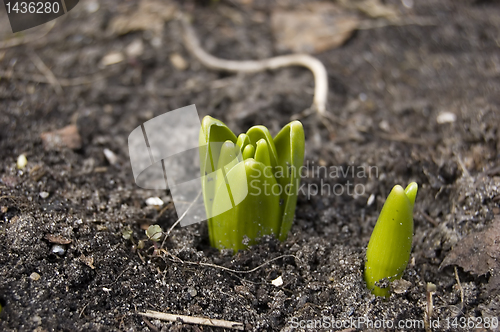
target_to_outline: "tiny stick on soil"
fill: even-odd
[[[52,85],[56,93],[60,96],[63,94],[63,91],[60,83],[56,77],[50,69],[43,61],[35,52],[30,52],[32,53],[29,53],[31,59],[39,71],[46,77],[48,82]]]
[[[179,15],[184,31],[184,41],[187,48],[203,65],[211,69],[230,72],[238,72],[251,73],[291,66],[302,66],[308,68],[314,75],[315,84],[314,97],[312,107],[315,110],[323,117],[325,116],[328,90],[328,82],[327,73],[325,68],[321,61],[307,54],[295,54],[279,56],[256,61],[239,61],[220,59],[209,54],[201,47],[198,39],[193,29],[185,15],[181,13]]]
[[[139,312],[138,314],[144,316],[164,320],[175,322],[178,321],[185,323],[191,324],[195,324],[212,326],[225,328],[239,330],[244,330],[244,326],[243,323],[214,319],[199,317],[195,317],[182,315],[171,314],[148,310],[144,313]]]

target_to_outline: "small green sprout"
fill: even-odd
[[[208,223],[210,242],[213,247],[220,249],[232,249],[236,252],[256,243],[259,237],[266,235],[276,235],[281,242],[286,239],[294,218],[300,175],[299,170],[303,163],[305,143],[303,127],[299,121],[293,121],[286,125],[273,139],[267,128],[263,126],[255,126],[237,137],[224,123],[207,115],[203,120],[199,141],[200,145],[200,168],[202,179],[202,189]]]
[[[160,240],[162,236],[163,232],[160,226],[158,225],[152,225],[148,227],[148,228],[145,232],[147,236],[151,241],[156,242],[160,241]]]
[[[395,280],[400,279],[408,263],[411,251],[413,232],[413,209],[418,187],[417,183],[413,182],[404,189],[397,184],[390,193],[382,209],[370,239],[367,249],[364,276],[365,281],[368,287],[374,295],[388,298],[390,295],[390,290],[388,286],[380,284],[384,279],[390,282]]]
[[[131,239],[133,232],[129,225],[127,226],[122,229],[122,237],[126,240],[127,240]]]

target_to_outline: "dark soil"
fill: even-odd
[[[335,118],[334,133],[329,133],[314,114],[302,120],[306,131],[306,163],[325,166],[377,167],[377,173],[364,177],[350,175],[337,177],[309,176],[303,184],[343,183],[344,193],[309,197],[300,194],[294,225],[288,239],[283,244],[270,237],[248,250],[235,254],[210,249],[205,224],[175,228],[166,242],[166,251],[154,257],[150,241],[140,250],[121,235],[127,225],[133,230],[134,241],[145,238],[144,227],[157,222],[166,231],[178,218],[171,204],[160,216],[159,210],[145,205],[147,197],[158,196],[168,203],[170,193],[139,189],[134,182],[128,157],[127,138],[130,132],[149,118],[195,103],[201,117],[209,114],[224,121],[238,134],[254,124],[266,124],[274,134],[295,114],[311,106],[313,83],[311,72],[298,67],[247,75],[228,75],[205,69],[183,46],[179,21],[167,19],[162,29],[115,34],[108,27],[113,18],[137,9],[137,1],[103,1],[96,12],[87,0],[59,19],[48,33],[18,46],[0,49],[0,259],[0,297],[4,305],[0,317],[1,331],[146,331],[153,330],[212,331],[218,328],[146,319],[136,313],[149,310],[243,322],[248,330],[293,330],[295,321],[328,318],[344,320],[364,318],[397,322],[424,319],[427,281],[436,284],[433,319],[440,319],[440,330],[472,331],[472,327],[445,327],[456,318],[477,322],[500,317],[500,298],[497,267],[480,276],[457,267],[464,302],[452,266],[440,268],[441,262],[465,236],[482,231],[500,219],[500,3],[493,1],[418,0],[410,10],[397,0],[385,1],[406,16],[432,18],[434,25],[411,24],[359,30],[342,46],[316,55],[328,68],[330,89],[328,110]],[[415,236],[411,262],[402,278],[411,283],[406,292],[394,293],[388,301],[376,298],[365,288],[362,276],[364,251],[385,198],[395,183],[405,186],[413,180],[420,184],[415,209]],[[259,59],[277,55],[268,16],[274,8],[290,8],[300,1],[226,1],[210,3],[186,1],[174,4],[194,17],[193,24],[204,46],[211,54],[228,59]],[[80,148],[44,147],[40,134],[57,130],[75,123],[83,141]],[[111,66],[101,66],[101,58],[113,51],[122,51],[135,40],[143,42],[143,52]],[[61,95],[34,63],[37,55],[63,84]],[[204,262],[236,270],[249,270],[281,255],[286,255],[248,274],[186,263]],[[170,60],[171,53],[179,53],[189,64],[185,71],[175,68]],[[54,238],[46,239],[49,234],[69,241],[61,255],[53,252]],[[4,39],[13,38],[6,16],[2,9],[0,27]],[[445,111],[457,115],[453,123],[437,123],[437,117]],[[347,183],[364,185],[360,195],[347,194]],[[24,153],[29,161],[24,170],[16,169],[17,156]],[[47,31],[47,24],[24,32],[28,37]],[[119,160],[111,165],[102,150],[112,150]],[[281,275],[284,283],[279,288],[270,283]],[[372,205],[366,203],[372,194],[376,198]],[[66,81],[81,77],[87,82]]]

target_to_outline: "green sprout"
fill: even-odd
[[[156,242],[160,241],[161,238],[163,234],[163,232],[160,226],[158,225],[150,225],[146,231],[145,232],[147,236],[151,241]]]
[[[382,284],[382,280],[386,280],[390,282],[400,279],[408,263],[410,256],[412,244],[413,230],[413,209],[418,187],[416,183],[412,182],[404,190],[401,186],[396,185],[389,194],[380,214],[370,239],[367,249],[364,276],[365,281],[368,287],[374,295],[388,298],[390,295],[390,290],[388,286]]]
[[[268,129],[263,126],[255,126],[237,137],[224,123],[207,115],[203,120],[199,138],[200,148],[200,168],[202,179],[202,189],[208,223],[210,242],[213,247],[220,249],[232,249],[236,252],[256,243],[263,235],[275,235],[281,242],[286,239],[294,218],[300,176],[298,172],[303,163],[305,143],[303,127],[299,121],[293,121],[286,125],[273,139]]]

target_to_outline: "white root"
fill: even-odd
[[[239,61],[220,59],[209,54],[201,47],[198,39],[193,29],[184,14],[179,14],[182,24],[184,32],[184,41],[187,48],[203,65],[211,69],[220,71],[235,72],[251,73],[291,66],[302,66],[307,68],[313,73],[315,82],[314,97],[312,107],[315,110],[323,117],[326,112],[326,108],[328,89],[328,79],[326,70],[323,64],[318,59],[307,54],[295,54],[279,56],[261,60]]]

